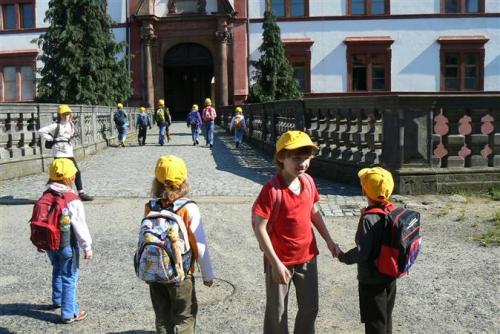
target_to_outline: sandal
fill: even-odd
[[[85,310],[81,310],[77,316],[73,318],[69,319],[62,319],[62,322],[66,324],[68,324],[72,323],[76,321],[80,321],[85,320],[88,314]]]

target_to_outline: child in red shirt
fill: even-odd
[[[318,207],[319,195],[313,180],[306,172],[314,152],[318,149],[306,133],[299,131],[288,131],[277,140],[274,161],[279,171],[262,189],[252,208],[252,222],[257,240],[265,256],[266,290],[266,307],[264,325],[264,334],[269,333],[275,334],[288,333],[287,310],[288,293],[291,281],[295,285],[298,307],[294,333],[314,333],[314,325],[318,310],[318,278],[316,258],[319,252],[312,227],[314,225],[325,241],[334,258],[340,251],[337,244],[332,241]]]

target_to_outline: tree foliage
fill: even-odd
[[[262,55],[258,61],[253,61],[252,65],[255,69],[253,79],[254,83],[251,87],[248,102],[266,102],[278,100],[298,99],[302,97],[297,81],[293,78],[293,70],[288,60],[285,55],[283,44],[281,40],[280,29],[276,22],[276,18],[271,11],[266,11],[264,15],[263,30],[263,41],[259,49]]]
[[[124,52],[125,42],[117,43],[111,30],[112,20],[106,12],[102,0],[50,0],[45,20],[50,23],[47,31],[35,40],[42,52],[38,59],[45,65],[39,72],[41,76],[38,86],[38,99],[43,102],[97,105],[113,105],[118,101],[125,101],[131,94],[131,80],[127,65],[127,57],[122,57],[120,61],[117,56]]]

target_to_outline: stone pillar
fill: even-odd
[[[144,23],[141,29],[141,42],[143,49],[143,69],[145,92],[145,96],[143,96],[145,102],[147,107],[154,108],[154,83],[153,70],[152,47],[156,38],[154,31],[153,25],[150,23]]]
[[[219,55],[217,63],[216,82],[216,99],[215,104],[221,106],[228,105],[228,77],[227,60],[228,56],[227,52],[228,48],[227,45],[230,41],[232,36],[230,31],[227,26],[227,22],[224,21],[219,24],[218,30],[215,32],[218,45]]]

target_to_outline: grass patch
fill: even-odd
[[[500,210],[496,210],[494,214],[493,220],[493,226],[490,227],[486,232],[479,236],[474,237],[473,239],[480,242],[482,244],[486,246],[491,245],[499,246],[500,244]]]
[[[500,201],[500,187],[493,187],[488,190],[488,196],[492,199],[496,201]]]

